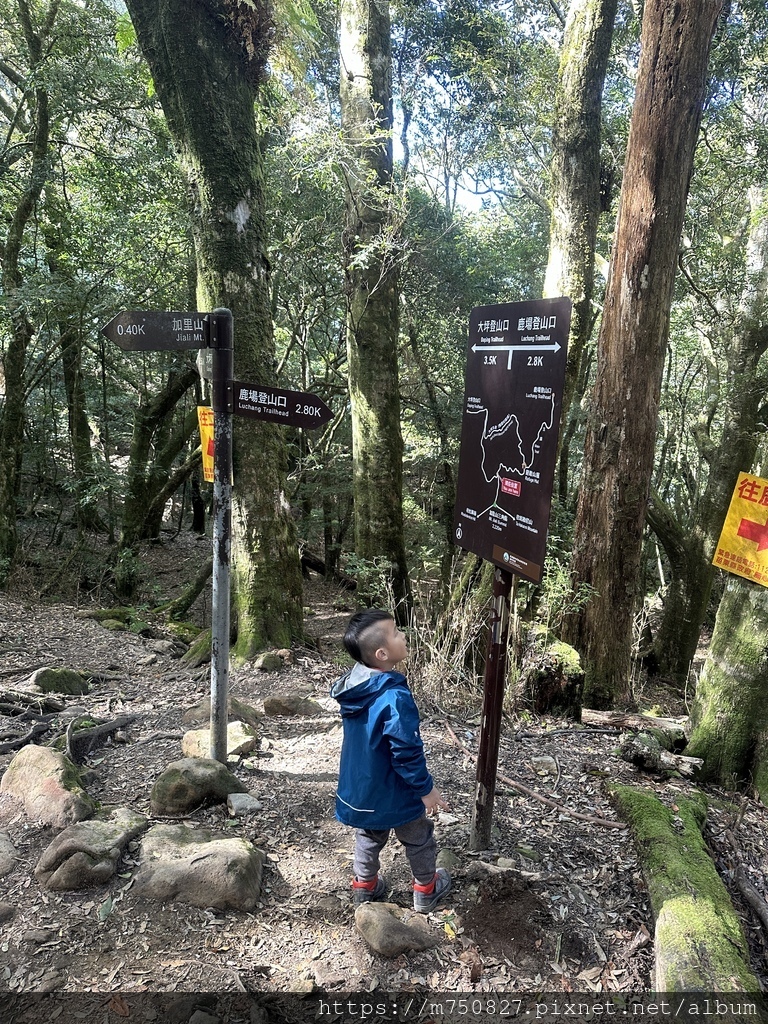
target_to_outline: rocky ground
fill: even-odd
[[[89,891],[54,893],[43,890],[32,872],[55,832],[31,819],[7,795],[0,800],[0,831],[8,834],[17,851],[16,867],[0,881],[0,898],[15,909],[0,938],[0,989],[7,998],[41,992],[102,993],[119,1016],[120,1000],[136,993],[430,992],[495,993],[647,992],[651,986],[653,924],[632,841],[626,830],[574,818],[567,810],[611,822],[617,818],[602,789],[605,779],[644,784],[668,802],[691,784],[650,779],[614,755],[617,736],[553,721],[506,722],[498,770],[558,804],[553,808],[499,783],[491,849],[471,854],[468,844],[474,789],[474,761],[479,733],[477,716],[449,721],[422,694],[423,736],[432,773],[452,805],[436,826],[439,845],[452,864],[454,892],[428,923],[439,943],[427,950],[388,959],[374,954],[355,927],[350,885],[352,833],[332,818],[341,730],[328,687],[345,663],[339,636],[350,611],[338,594],[315,581],[308,590],[307,645],[293,650],[292,664],[275,673],[245,665],[231,673],[231,692],[257,708],[274,693],[310,695],[323,709],[312,717],[263,717],[257,752],[229,766],[264,806],[248,818],[230,818],[224,805],[198,810],[187,819],[226,835],[243,835],[268,854],[261,903],[252,914],[146,903],[131,891],[140,852],[125,857],[110,884]],[[209,693],[208,667],[187,670],[159,638],[107,631],[95,621],[79,617],[77,607],[24,598],[18,591],[0,598],[0,688],[16,688],[41,664],[79,668],[98,678],[88,695],[66,701],[102,718],[136,715],[124,742],[107,744],[91,754],[89,792],[104,805],[125,805],[149,815],[149,793],[156,777],[181,754],[182,714]],[[764,898],[768,893],[765,855],[768,814],[761,804],[713,792],[708,839],[726,884],[738,858]],[[391,901],[407,908],[410,902],[410,877],[402,849],[394,841],[385,849],[383,868],[392,885]],[[756,918],[733,891],[751,945],[753,970],[766,982],[765,938]],[[167,541],[163,556],[177,565],[182,552]],[[0,773],[14,755],[0,753]]]

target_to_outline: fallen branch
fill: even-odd
[[[47,711],[54,712],[65,710],[65,702],[60,698],[42,693],[38,694],[24,691],[10,690],[0,691],[0,704],[9,706],[12,711],[4,711],[5,714],[13,713],[14,708],[17,714],[24,708],[33,708],[39,712]]]
[[[582,722],[589,725],[612,728],[645,730],[652,728],[673,732],[682,731],[684,719],[672,719],[632,713],[608,711],[600,711],[584,708],[582,712]]]
[[[747,877],[743,864],[739,863],[736,868],[733,874],[733,878],[735,883],[747,902],[752,908],[762,924],[764,930],[768,935],[768,904],[762,897],[758,891]]]
[[[612,821],[592,815],[586,815],[571,809],[559,802],[544,796],[530,789],[524,785],[497,771],[497,777],[512,789],[544,804],[567,816],[593,824],[611,828],[624,829],[628,827],[622,822]],[[466,747],[458,738],[448,722],[443,723],[453,743],[476,763],[478,757]]]
[[[96,745],[108,736],[136,720],[137,715],[126,715],[105,723],[82,729],[75,729],[77,719],[73,719],[66,731],[66,754],[74,763],[81,763]]]
[[[538,733],[521,730],[515,733],[515,739],[547,739],[554,736],[568,734],[575,734],[580,736],[591,735],[599,735],[603,734],[618,735],[621,731],[619,727],[596,728],[583,728],[578,727],[573,727],[550,730],[546,730]]]
[[[49,731],[51,727],[49,723],[44,721],[39,721],[33,724],[29,732],[22,736],[15,739],[0,743],[0,753],[6,753],[16,750],[29,743],[33,743],[36,738]]]

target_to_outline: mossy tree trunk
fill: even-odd
[[[768,388],[768,376],[760,367],[762,357],[768,348],[768,320],[765,313],[768,294],[768,217],[765,213],[768,189],[752,188],[749,197],[745,269],[738,302],[724,321],[722,330],[729,332],[723,343],[725,373],[720,366],[712,366],[707,400],[692,430],[695,442],[707,469],[705,486],[695,494],[687,523],[679,518],[655,495],[649,509],[649,523],[659,539],[669,560],[670,581],[654,649],[660,673],[684,682],[695,653],[711,592],[715,571],[712,560],[738,474],[752,464],[756,452],[759,411]],[[712,436],[714,422],[723,423],[720,439]]]
[[[267,386],[274,381],[275,368],[266,241],[263,141],[257,129],[253,105],[258,104],[273,30],[268,3],[242,3],[235,0],[128,0],[127,5],[148,64],[182,165],[192,191],[199,309],[230,308],[234,319],[236,371],[238,378]],[[267,645],[285,646],[302,631],[302,583],[294,527],[285,493],[285,443],[279,427],[238,418],[234,431],[234,479],[232,552],[233,620],[238,636],[232,653],[245,658]]]
[[[655,926],[655,958],[653,986],[657,992],[708,992],[759,991],[759,984],[750,966],[748,946],[741,923],[707,849],[702,834],[707,812],[706,800],[697,792],[686,798],[675,793],[675,811],[671,810],[651,792],[626,786],[611,784],[608,789],[621,817],[631,825],[642,870],[648,889]]]
[[[392,82],[389,2],[374,0],[342,0],[340,7],[340,90],[342,129],[347,147],[347,189],[344,243],[347,309],[347,341],[353,438],[353,488],[356,555],[366,559],[384,559],[388,564],[399,619],[406,620],[410,609],[411,596],[404,542],[402,495],[403,442],[401,433],[398,364],[399,306],[399,254],[393,210],[392,169]]]
[[[692,735],[685,753],[705,760],[701,779],[721,785],[729,789],[754,786],[764,803],[768,801],[768,617],[768,588],[731,576],[719,607],[709,653],[699,682],[691,716]]]
[[[552,142],[552,211],[548,260],[543,297],[568,296],[573,301],[561,419],[566,423],[579,378],[581,358],[593,324],[592,299],[594,287],[594,259],[599,218],[604,202],[601,192],[601,101],[618,0],[574,0],[569,7],[561,53]]]
[[[660,0],[647,0],[644,10],[636,95],[633,109],[618,220],[598,346],[597,378],[591,399],[572,565],[575,582],[591,585],[596,596],[570,621],[565,639],[582,653],[586,677],[584,704],[602,709],[628,700],[633,617],[647,503],[653,466],[656,429],[678,248],[703,103],[709,50],[722,0],[701,0],[672,7]]]
[[[181,364],[170,373],[162,390],[139,405],[134,414],[134,425],[128,464],[126,495],[123,509],[120,548],[130,548],[137,540],[159,535],[160,517],[149,515],[153,500],[168,478],[171,463],[197,424],[196,408],[184,419],[189,421],[176,432],[173,428],[173,420],[178,403],[197,380],[197,371],[193,366]]]
[[[34,214],[50,172],[49,146],[50,138],[50,103],[42,70],[60,7],[58,0],[39,10],[40,23],[36,24],[29,3],[17,4],[22,45],[26,50],[29,72],[27,81],[20,75],[11,79],[18,92],[19,110],[11,116],[12,122],[28,126],[23,148],[29,152],[27,164],[16,168],[16,205],[9,213],[8,229],[2,244],[2,268],[0,286],[10,323],[9,335],[0,363],[0,376],[4,383],[4,399],[0,404],[0,583],[6,575],[14,557],[17,545],[16,504],[22,458],[26,392],[26,354],[33,335],[33,326],[26,312],[25,302],[21,294],[24,275],[22,255],[26,229]]]

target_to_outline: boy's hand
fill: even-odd
[[[445,800],[437,787],[433,787],[432,791],[421,798],[428,815],[436,813],[439,809],[450,810],[449,804]]]

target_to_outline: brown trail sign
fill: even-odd
[[[209,343],[209,314],[192,312],[131,311],[123,311],[101,328],[101,333],[124,351],[146,351],[196,349],[205,348]]]
[[[476,308],[471,312],[454,529],[455,544],[496,565],[486,669],[475,805],[469,846],[476,850],[487,847],[490,840],[506,668],[507,635],[512,572],[536,583],[542,578],[554,475],[572,302],[567,297],[490,305]]]
[[[238,415],[275,422],[283,425],[314,429],[329,421],[332,417],[332,412],[322,400],[310,393],[293,391],[269,386],[233,381],[234,413]]]

